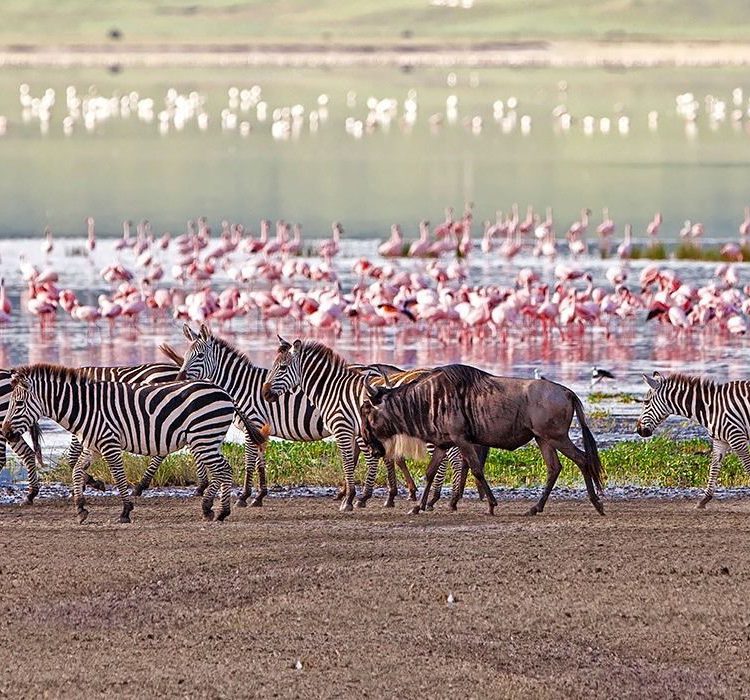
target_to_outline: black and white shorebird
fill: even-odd
[[[592,387],[602,380],[605,379],[615,379],[614,374],[608,370],[594,366],[591,373],[591,387]]]

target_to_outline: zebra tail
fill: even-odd
[[[182,366],[184,360],[183,356],[178,353],[172,346],[166,343],[164,343],[159,346],[159,350],[170,360],[179,366]]]
[[[270,424],[266,423],[259,429],[249,421],[249,419],[239,410],[235,407],[236,413],[244,425],[247,434],[253,443],[258,447],[260,451],[264,451],[266,447],[269,436],[271,432],[271,428]]]
[[[575,393],[571,392],[575,413],[581,427],[588,475],[590,476],[598,492],[602,492],[603,468],[600,458],[596,441],[586,422],[585,417],[584,409],[581,401]]]

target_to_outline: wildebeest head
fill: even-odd
[[[650,437],[657,426],[668,416],[670,412],[668,407],[662,399],[665,385],[665,378],[657,372],[653,372],[653,377],[649,377],[644,374],[643,378],[649,387],[641,414],[636,423],[636,432],[643,437]]]
[[[361,428],[361,438],[377,458],[385,458],[386,450],[383,441],[389,439],[394,434],[389,429],[387,397],[394,390],[385,386],[375,386],[366,382],[367,397],[363,402],[360,408]]]
[[[262,395],[265,400],[273,402],[277,400],[282,393],[295,390],[299,385],[301,380],[300,357],[301,340],[297,339],[292,345],[278,335],[280,344],[277,355],[262,387]]]
[[[215,339],[206,325],[202,324],[198,334],[186,323],[183,327],[183,333],[191,344],[185,354],[183,362],[177,376],[177,380],[184,380],[213,379],[217,366],[215,351]]]
[[[41,460],[41,449],[39,443],[39,433],[37,422],[42,415],[42,405],[32,379],[22,369],[11,373],[11,391],[10,400],[5,419],[2,425],[2,433],[9,440],[14,441],[19,440],[26,431],[30,430],[35,454],[38,460]]]

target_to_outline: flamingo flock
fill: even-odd
[[[121,237],[114,243],[114,258],[98,272],[111,292],[99,294],[96,305],[83,303],[47,259],[54,247],[51,230],[45,230],[41,249],[48,263],[41,269],[20,255],[18,270],[27,291],[22,308],[45,323],[60,313],[92,328],[101,323],[134,325],[143,317],[157,322],[170,319],[226,325],[246,316],[270,334],[289,322],[301,333],[329,332],[338,335],[348,329],[357,340],[366,333],[377,341],[387,329],[409,329],[444,342],[507,338],[509,332],[570,334],[589,328],[599,329],[608,337],[631,318],[683,330],[712,327],[731,334],[746,334],[750,312],[750,285],[741,285],[737,266],[730,261],[719,265],[710,281],[702,285],[684,281],[666,264],[650,264],[635,274],[628,259],[633,245],[631,226],[625,225],[624,236],[599,285],[585,264],[590,211],[584,208],[579,219],[566,227],[567,252],[557,241],[551,208],[543,218],[529,207],[523,220],[514,204],[506,217],[498,211],[495,223],[485,222],[480,242],[474,241],[472,207],[468,204],[460,218],[449,207],[443,220],[431,231],[429,221],[419,222],[419,238],[407,242],[399,225],[392,226],[390,237],[378,246],[378,256],[357,258],[348,270],[338,260],[345,228],[338,221],[332,224],[330,238],[304,248],[301,225],[261,220],[257,238],[245,225],[223,221],[217,234],[205,218],[190,221],[181,235],[156,235],[149,221],[124,222]],[[601,248],[609,250],[616,227],[606,208],[596,229]],[[499,258],[504,261],[490,282],[479,284],[471,280],[477,271]],[[11,321],[13,310],[2,279],[0,283],[0,322]],[[86,252],[91,257],[97,244],[94,218],[86,218]],[[658,212],[644,233],[654,240],[663,221]],[[738,230],[742,244],[750,231],[749,210]],[[542,267],[529,264],[528,255],[543,258]],[[527,255],[519,266],[513,260],[523,250]]]

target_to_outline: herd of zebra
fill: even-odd
[[[388,480],[387,506],[392,507],[398,491],[396,467],[400,468],[412,501],[418,491],[405,463],[411,437],[425,444],[432,455],[422,501],[411,510],[431,509],[440,496],[448,461],[453,468],[452,510],[462,496],[468,470],[472,472],[492,514],[496,501],[483,473],[490,446],[512,450],[534,438],[547,465],[547,483],[530,514],[541,512],[562,468],[557,451],[572,459],[582,471],[591,501],[601,514],[602,470],[595,441],[586,423],[581,401],[570,389],[544,379],[502,379],[463,365],[407,370],[384,364],[352,364],[318,341],[281,342],[272,370],[256,367],[246,355],[203,325],[197,333],[186,323],[183,329],[190,346],[183,356],[166,344],[160,347],[170,361],[126,367],[86,367],[77,369],[41,364],[0,371],[0,411],[5,417],[0,438],[0,470],[6,466],[6,441],[28,469],[29,483],[26,501],[30,505],[39,491],[39,467],[43,466],[37,420],[46,416],[74,434],[67,457],[73,469],[73,498],[80,523],[88,517],[84,487],[105,488],[86,471],[97,453],[106,460],[122,501],[121,522],[129,522],[134,498],[146,489],[167,454],[187,447],[195,458],[204,518],[222,520],[230,514],[231,469],[220,448],[232,422],[244,433],[244,483],[236,505],[247,506],[257,469],[259,485],[249,505],[259,507],[267,494],[265,445],[269,436],[303,442],[333,437],[341,453],[345,483],[339,493],[342,511],[365,505],[373,492],[380,458],[385,460]],[[636,430],[645,437],[672,412],[694,419],[706,427],[714,440],[709,481],[699,508],[713,497],[722,460],[730,449],[736,452],[750,475],[750,382],[716,383],[708,379],[677,374],[666,377],[644,377],[649,388]],[[147,469],[132,493],[124,471],[122,452],[151,456]],[[584,451],[577,448],[567,436],[574,414],[578,419],[584,436]],[[357,499],[354,470],[361,452],[365,456],[366,472],[363,488]],[[216,516],[212,508],[218,495],[221,508]],[[32,448],[22,437],[29,431]]]

